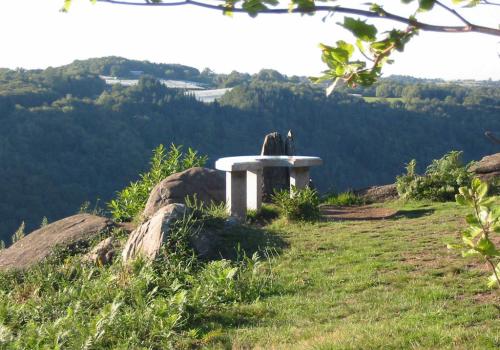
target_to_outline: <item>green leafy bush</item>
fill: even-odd
[[[159,145],[154,151],[150,162],[151,166],[149,171],[140,175],[140,180],[131,183],[128,187],[117,193],[116,199],[112,200],[108,203],[108,207],[115,221],[119,222],[126,221],[130,221],[138,216],[143,210],[148,199],[150,192],[157,184],[170,175],[194,167],[205,165],[207,157],[198,155],[197,151],[189,148],[186,153],[182,153],[182,146],[177,146],[172,144],[168,152],[163,145]]]
[[[320,215],[319,206],[320,200],[317,191],[308,187],[300,190],[292,186],[291,192],[284,190],[275,192],[272,196],[272,200],[279,209],[281,213],[287,220],[296,221],[296,220],[303,221],[313,221],[319,219]]]
[[[490,236],[496,234],[500,234],[500,202],[498,197],[487,197],[488,189],[488,185],[477,178],[473,180],[470,188],[462,187],[459,190],[460,193],[456,195],[456,202],[461,205],[465,205],[472,208],[472,213],[466,216],[466,222],[470,225],[462,233],[462,238],[463,244],[459,246],[453,245],[448,245],[448,248],[454,249],[463,249],[462,256],[468,256],[479,255],[485,259],[492,271],[488,284],[491,288],[495,286],[500,287],[500,252],[496,247]]]
[[[337,194],[330,194],[325,197],[322,201],[324,204],[338,206],[353,206],[366,204],[362,197],[357,196],[353,191],[347,191]]]
[[[451,151],[443,156],[441,159],[433,160],[431,164],[427,167],[425,174],[423,176],[416,174],[416,168],[417,162],[413,160],[408,163],[406,169],[406,174],[397,177],[396,182],[398,193],[401,198],[418,200],[427,199],[437,201],[446,201],[453,200],[455,195],[458,191],[459,187],[467,184],[471,181],[473,174],[468,171],[470,164],[465,166],[462,161],[462,151]]]

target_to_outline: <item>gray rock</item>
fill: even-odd
[[[480,161],[476,162],[470,169],[472,171],[476,173],[477,174],[481,174],[496,173],[500,172],[500,152],[495,154],[483,157]]]
[[[184,204],[174,203],[176,204],[169,204],[161,208],[148,220],[135,229],[130,235],[126,243],[122,252],[122,261],[125,263],[138,257],[141,256],[149,260],[155,259],[158,255],[162,246],[166,241],[168,237],[170,228],[175,220],[182,217],[187,210]]]
[[[196,195],[197,199],[208,204],[212,201],[215,203],[220,203],[225,201],[225,179],[222,173],[211,169],[195,167],[172,175],[166,178],[157,185],[151,192],[143,213],[143,218],[147,218],[151,217],[161,208],[169,204],[176,203],[184,203],[186,196],[191,196]]]
[[[86,262],[92,263],[101,266],[106,265],[111,263],[114,256],[116,252],[116,248],[118,247],[118,241],[112,237],[108,237],[95,246],[89,253],[84,256],[82,260]]]
[[[113,226],[112,221],[106,218],[88,214],[78,214],[49,224],[27,235],[8,248],[0,252],[0,270],[17,269],[24,269],[42,261],[53,253],[55,248],[70,249],[76,245],[88,242],[102,232],[106,231]]]
[[[267,167],[263,169],[263,196],[264,200],[269,201],[275,189],[278,190],[289,189],[289,169],[280,167]],[[295,155],[295,146],[293,136],[290,130],[285,141],[279,132],[274,132],[266,135],[261,150],[261,155]]]
[[[362,198],[367,202],[383,202],[388,200],[397,199],[398,195],[397,189],[395,184],[390,184],[388,185],[374,186],[354,191],[354,193]]]

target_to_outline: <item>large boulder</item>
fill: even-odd
[[[131,233],[126,243],[122,252],[122,261],[125,263],[138,257],[141,256],[151,261],[158,256],[161,248],[168,238],[171,226],[175,220],[180,218],[184,215],[186,208],[184,204],[175,203],[167,205],[161,208],[148,220],[142,224]]]
[[[149,218],[161,208],[169,204],[178,203],[184,203],[187,195],[191,197],[195,195],[198,200],[208,204],[211,202],[220,203],[225,201],[225,179],[223,175],[215,170],[199,167],[196,167],[171,175],[160,182],[151,192],[143,213],[143,218]]]
[[[490,181],[497,178],[500,178],[500,152],[495,154],[483,157],[480,161],[476,162],[470,169],[472,171],[480,178],[483,180]]]
[[[354,193],[359,196],[367,202],[383,202],[388,200],[397,199],[398,195],[397,189],[395,184],[390,184],[388,185],[374,186],[358,190],[357,189]]]
[[[0,251],[0,270],[17,269],[25,269],[47,258],[56,248],[69,249],[77,245],[86,243],[101,233],[111,228],[113,224],[110,219],[88,214],[78,214],[55,222],[47,225],[27,235],[8,248]]]

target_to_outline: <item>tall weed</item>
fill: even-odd
[[[204,166],[207,160],[207,156],[199,156],[196,150],[189,148],[186,153],[182,153],[182,146],[177,146],[172,144],[168,152],[163,145],[159,145],[154,151],[150,163],[150,170],[140,175],[139,181],[132,182],[129,186],[117,193],[116,199],[112,200],[107,204],[114,220],[118,222],[130,221],[138,217],[143,210],[148,199],[150,193],[155,186],[165,178],[175,173],[183,171],[193,167]]]

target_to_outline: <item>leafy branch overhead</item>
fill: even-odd
[[[106,3],[119,5],[163,7],[182,6],[194,6],[219,11],[230,16],[234,13],[246,13],[252,17],[262,14],[290,14],[313,15],[317,13],[326,13],[325,20],[336,14],[356,16],[356,18],[347,16],[338,24],[352,33],[356,40],[351,44],[339,39],[334,46],[320,44],[322,59],[328,68],[320,77],[312,78],[315,82],[332,81],[327,93],[331,92],[340,81],[351,86],[361,85],[365,86],[373,84],[381,75],[383,66],[392,63],[390,56],[397,51],[402,52],[409,41],[420,31],[426,31],[448,33],[464,33],[473,32],[500,37],[500,29],[473,23],[462,14],[470,7],[489,6],[494,13],[500,11],[500,2],[485,0],[451,0],[446,3],[436,0],[400,0],[405,5],[410,6],[413,12],[410,16],[389,12],[383,7],[382,0],[375,2],[350,1],[350,7],[339,5],[339,0],[291,0],[287,7],[277,0],[124,0],[89,0],[93,2]],[[448,18],[443,18],[443,21],[453,20],[459,21],[462,25],[434,24],[420,21],[418,17],[421,13],[432,11],[438,8],[448,14]],[[406,25],[404,29],[396,28],[380,33],[376,26],[367,22],[369,18],[381,19]],[[63,12],[69,10],[72,0],[64,0]]]

